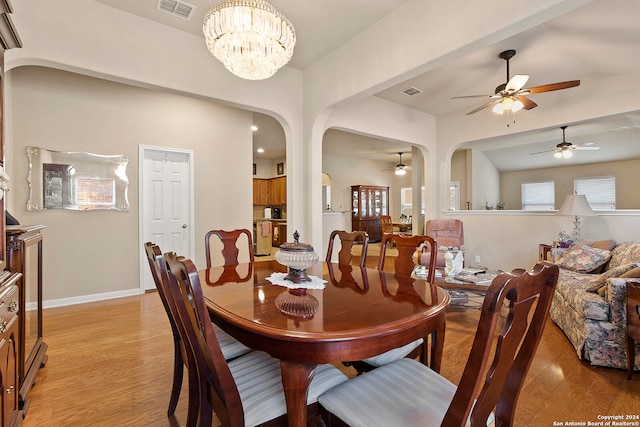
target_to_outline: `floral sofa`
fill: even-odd
[[[625,304],[626,282],[631,279],[640,277],[640,242],[627,242],[616,245],[614,241],[602,241],[589,244],[577,244],[565,250],[555,248],[553,253],[554,261],[560,268],[559,276],[549,316],[564,332],[576,350],[579,358],[587,360],[593,365],[625,369],[627,365],[626,350],[626,311]],[[640,371],[640,357],[636,357],[635,369]],[[640,355],[640,344],[636,348],[636,354]]]

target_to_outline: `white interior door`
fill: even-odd
[[[192,152],[140,146],[140,203],[141,291],[155,289],[155,284],[152,277],[143,247],[144,243],[150,241],[157,244],[163,253],[171,251],[188,258],[192,258],[193,242],[193,219]]]

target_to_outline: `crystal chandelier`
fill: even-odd
[[[295,31],[291,22],[270,4],[263,0],[227,0],[213,8],[205,15],[203,29],[208,49],[232,73],[242,78],[252,80],[262,80],[271,76],[291,59],[296,39]]]

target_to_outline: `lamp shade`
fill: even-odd
[[[557,215],[564,216],[596,216],[596,214],[591,208],[587,200],[585,195],[575,195],[571,194],[566,197],[560,209],[558,210]]]

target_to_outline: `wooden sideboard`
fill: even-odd
[[[19,352],[21,343],[20,334],[20,316],[22,315],[20,294],[18,283],[22,276],[18,273],[12,273],[5,270],[0,273],[0,402],[2,409],[0,424],[4,427],[13,427],[18,425],[20,420],[20,404],[18,392],[19,384]]]
[[[17,283],[19,292],[19,314],[18,373],[18,397],[19,409],[23,417],[26,415],[30,401],[28,395],[30,390],[37,379],[39,369],[45,365],[48,357],[46,353],[48,346],[43,340],[42,313],[42,263],[43,225],[28,226],[18,225],[7,225],[6,230],[7,258],[7,267],[10,272],[22,274]]]

